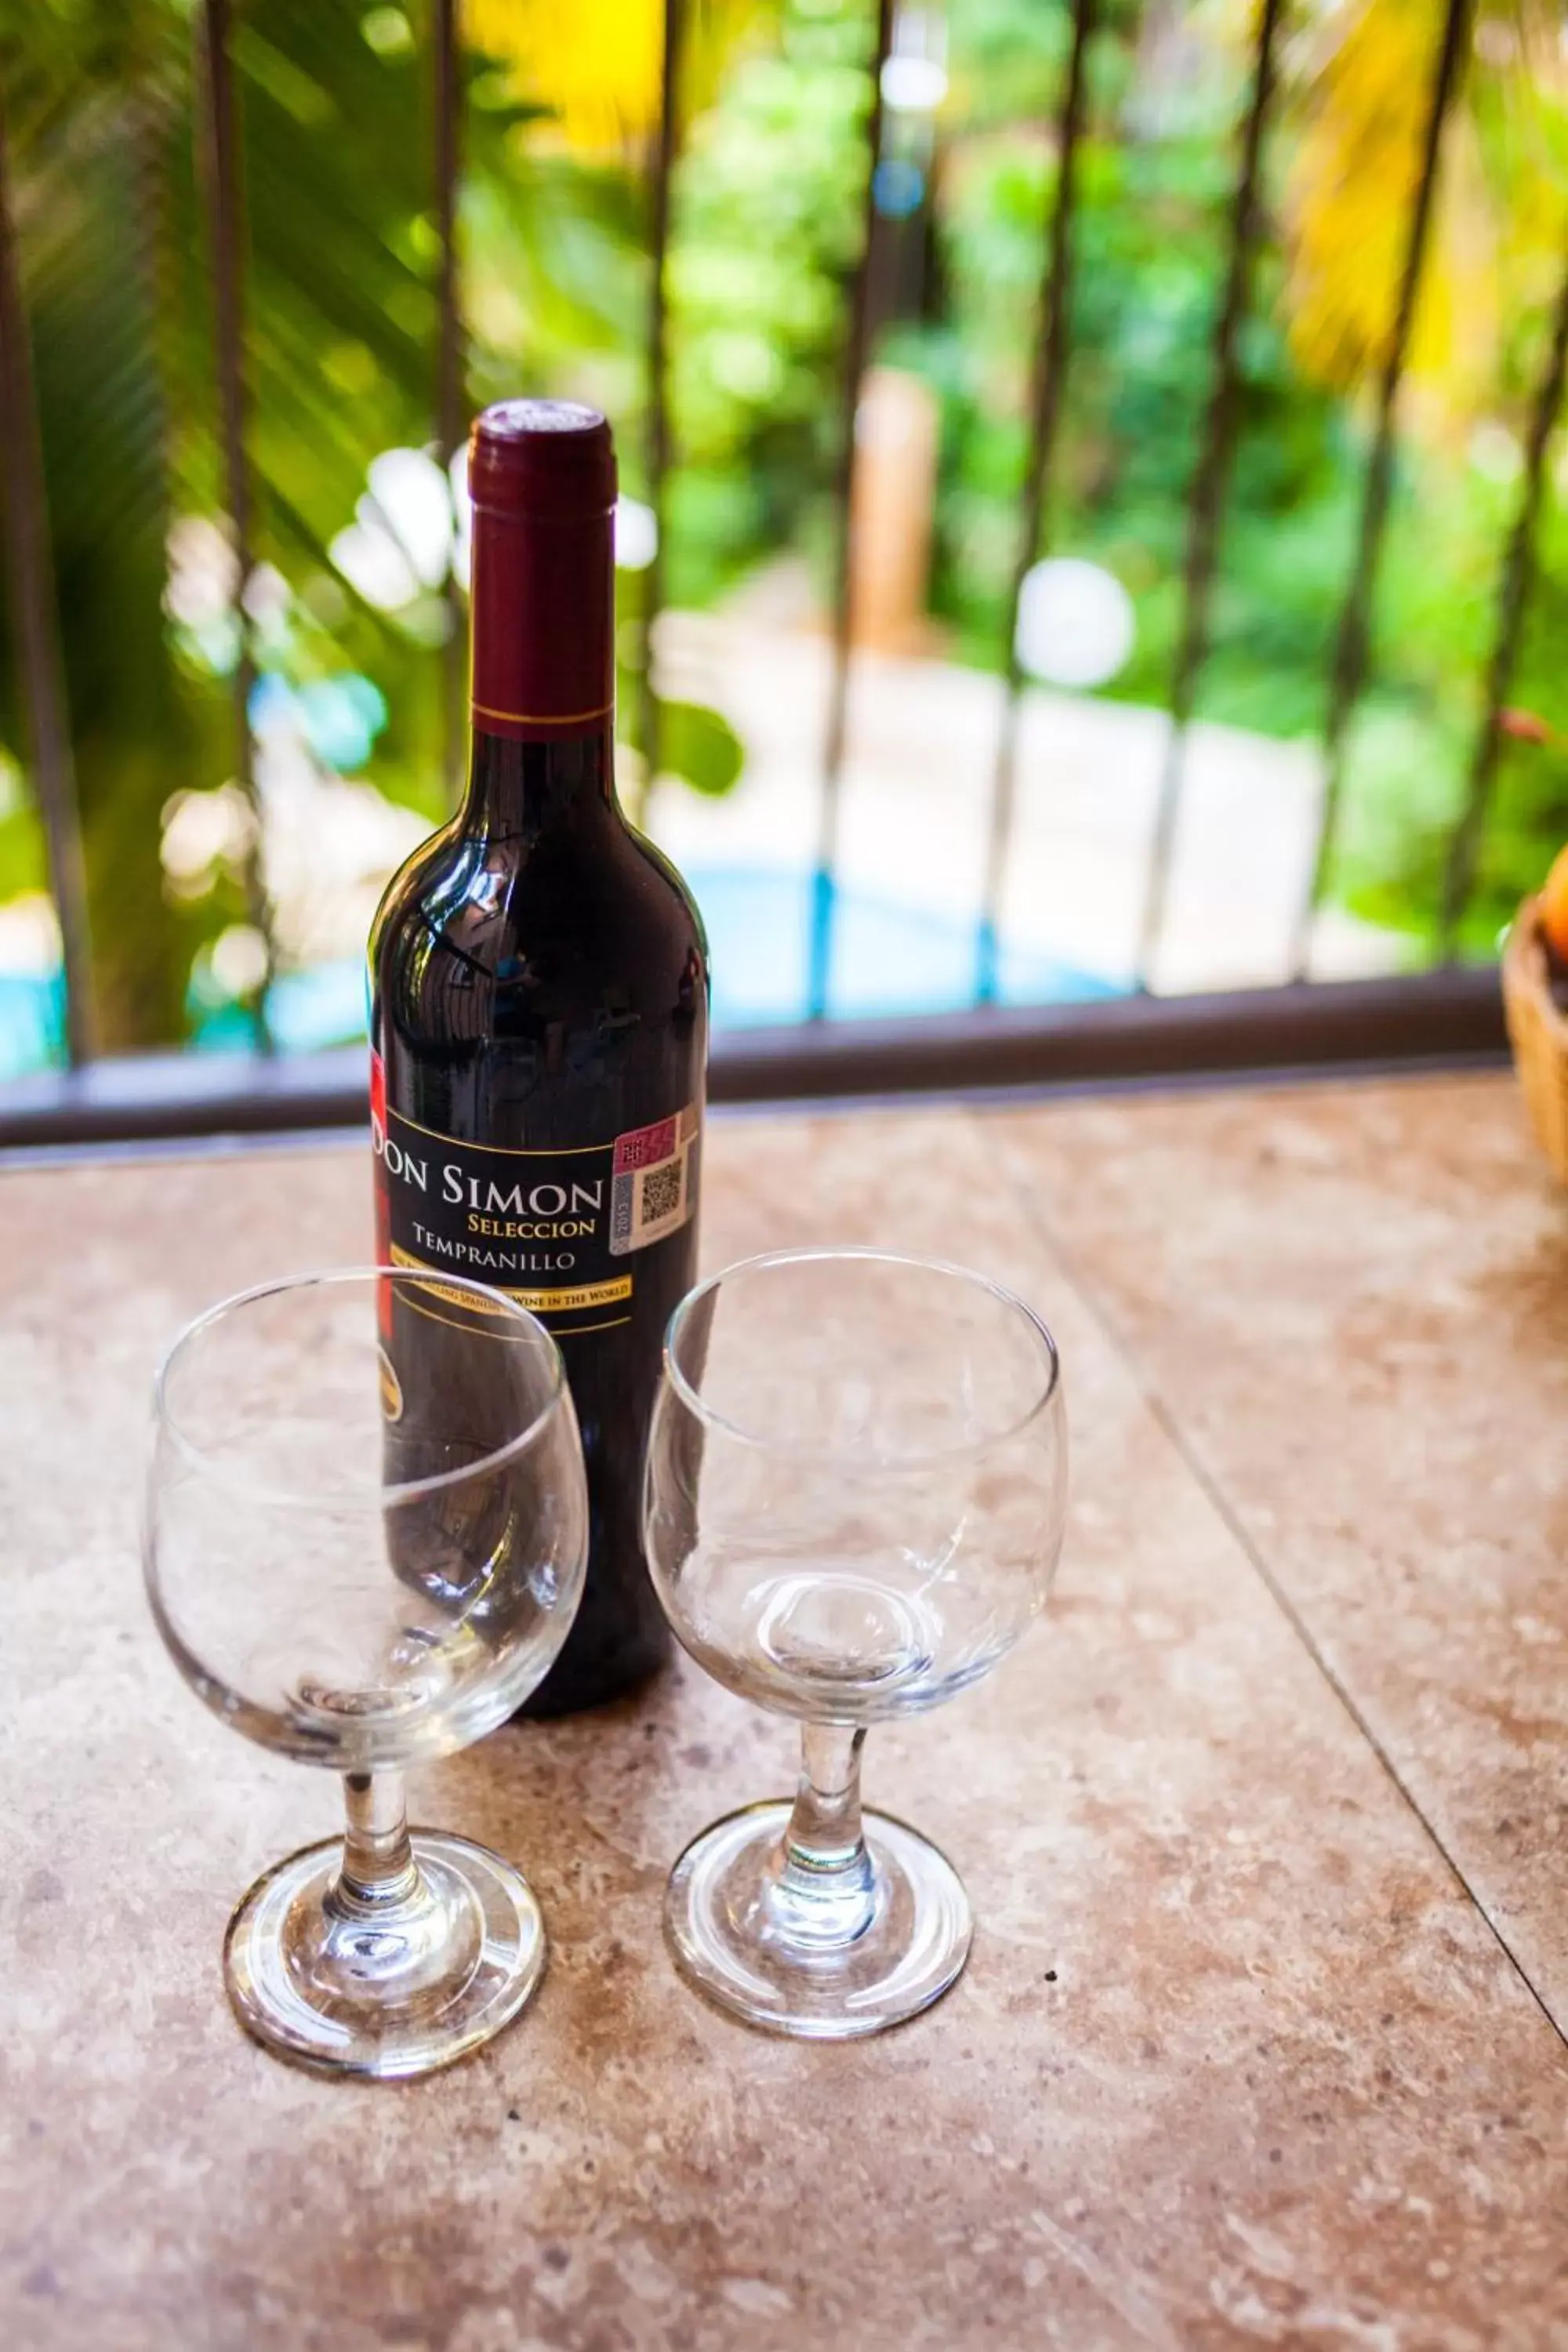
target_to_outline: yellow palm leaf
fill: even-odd
[[[1420,167],[1439,11],[1428,0],[1363,0],[1320,75],[1290,180],[1292,342],[1304,368],[1321,380],[1341,385],[1353,384],[1377,365],[1387,345]],[[1454,309],[1441,268],[1427,268],[1412,341],[1411,370],[1441,373],[1452,352]]]
[[[551,110],[571,144],[601,151],[646,133],[658,121],[660,97],[663,22],[662,0],[465,0],[463,17],[466,35],[471,45],[510,70],[520,94]]]
[[[663,0],[463,0],[463,26],[468,44],[507,69],[519,95],[548,109],[570,145],[599,153],[647,136],[657,123],[660,108],[664,22]],[[747,27],[764,28],[777,11],[772,0],[696,0],[688,8],[683,79],[686,103],[700,106],[710,98],[734,41]]]
[[[1388,349],[1419,174],[1443,11],[1433,0],[1352,0],[1338,16],[1335,39],[1317,73],[1289,185],[1290,339],[1307,373],[1342,390],[1362,384],[1380,366]],[[1470,101],[1483,76],[1501,84],[1521,125],[1533,110],[1557,104],[1556,69],[1541,70],[1548,47],[1536,37],[1479,38],[1446,130],[1406,368],[1411,420],[1436,435],[1462,428],[1493,394],[1504,304],[1518,292],[1517,264],[1531,279],[1535,252],[1552,253],[1562,234],[1564,194],[1540,142],[1524,137],[1506,190],[1489,182]],[[1518,19],[1529,30],[1533,12],[1526,5]]]

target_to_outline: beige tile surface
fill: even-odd
[[[981,1924],[970,1972],[936,2011],[881,2041],[829,2051],[766,2041],[708,2011],[674,1979],[658,1941],[658,1896],[668,1862],[706,1818],[790,1779],[789,1735],[680,1668],[643,1702],[575,1723],[509,1731],[421,1780],[416,1811],[489,1838],[529,1864],[548,1909],[554,1955],[539,2002],[510,2034],[448,2075],[399,2089],[323,2084],[268,2061],[231,2025],[217,1973],[226,1911],[257,1869],[331,1822],[331,1787],[243,1746],[184,1692],[143,1617],[133,1536],[151,1360],[182,1315],[243,1280],[364,1246],[367,1173],[358,1150],[320,1150],[0,1175],[0,1518],[5,1601],[0,1761],[9,1801],[0,2009],[0,2343],[19,2347],[427,2347],[427,2352],[729,2352],[729,2347],[1529,2346],[1567,2341],[1568,2075],[1559,2038],[1158,1417],[1080,1286],[1027,1221],[1010,1161],[1032,1141],[955,1112],[715,1123],[704,1238],[711,1263],[787,1239],[870,1237],[974,1261],[1023,1287],[1063,1341],[1076,1453],[1074,1518],[1053,1611],[989,1689],[871,1741],[868,1792],[935,1833],[963,1868]],[[1476,1475],[1509,1475],[1506,1447]]]
[[[1561,2027],[1568,2028],[1568,1908],[1563,1900],[1568,1802],[1568,1205],[1530,1139],[1511,1078],[1479,1078],[1074,1106],[989,1122],[1034,1214],[1120,1335],[1131,1363],[1228,1506]]]

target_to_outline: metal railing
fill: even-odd
[[[1368,677],[1371,604],[1389,516],[1398,411],[1448,120],[1471,44],[1471,0],[1447,0],[1425,100],[1421,154],[1361,487],[1359,525],[1325,686],[1322,794],[1287,985],[1212,997],[1153,998],[1147,985],[1166,914],[1192,715],[1210,643],[1210,614],[1241,406],[1238,352],[1253,299],[1264,154],[1279,89],[1284,0],[1258,0],[1207,394],[1191,485],[1168,736],[1143,885],[1137,989],[1104,1003],[1004,1009],[994,1003],[1000,911],[1013,835],[1023,674],[1016,647],[1020,598],[1045,541],[1064,386],[1069,374],[1077,194],[1100,0],[1070,0],[1070,37],[1055,118],[1056,193],[1044,226],[1026,460],[1002,648],[1004,670],[990,796],[975,1002],[969,1013],[868,1024],[828,1019],[841,797],[853,665],[851,518],[857,417],[871,350],[880,223],[874,187],[883,133],[881,89],[895,32],[893,0],[875,0],[864,124],[860,253],[847,287],[836,479],[830,681],[822,758],[806,1021],[792,1029],[719,1037],[712,1086],[718,1098],[1032,1085],[1495,1054],[1503,1042],[1495,972],[1453,962],[1453,945],[1472,890],[1533,569],[1547,457],[1568,370],[1568,256],[1546,362],[1533,394],[1516,509],[1500,571],[1484,705],[1447,856],[1436,968],[1398,980],[1311,983],[1306,962],[1341,821],[1346,734]],[[0,1142],[320,1124],[360,1115],[362,1056],[346,1051],[299,1062],[265,1053],[245,1062],[209,1056],[97,1062],[86,893],[49,552],[44,480],[0,90],[0,423],[5,451],[5,535],[23,709],[63,949],[68,1068],[0,1089]],[[203,177],[210,247],[216,417],[226,508],[242,583],[249,573],[251,507],[245,388],[246,236],[231,0],[203,0],[195,16]],[[433,0],[428,13],[437,320],[431,404],[434,445],[449,459],[462,428],[463,324],[457,213],[463,133],[456,0]],[[651,294],[647,327],[646,481],[662,551],[673,441],[668,384],[669,201],[683,140],[679,97],[690,0],[665,0],[662,100],[647,180]],[[255,805],[251,646],[242,605],[234,685],[235,773]],[[658,713],[650,648],[665,579],[660,551],[649,574],[637,736],[651,773],[657,770]],[[447,766],[458,775],[464,723],[461,625],[453,628],[445,682]],[[272,953],[268,911],[254,859],[247,880],[252,918]]]

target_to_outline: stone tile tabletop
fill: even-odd
[[[574,1722],[510,1729],[414,1780],[414,1814],[483,1837],[525,1864],[547,1906],[553,1956],[540,1998],[513,2030],[451,2073],[403,2087],[323,2084],[267,2058],[232,2023],[218,1973],[226,1912],[259,1868],[336,1823],[336,1785],[251,1748],[205,1714],[161,1653],[142,1599],[136,1529],[153,1363],[184,1317],[250,1280],[370,1249],[367,1155],[355,1139],[0,1169],[0,1679],[6,1822],[0,2011],[0,2344],[9,2352],[710,2352],[913,2347],[1289,2347],[1373,2352],[1568,2346],[1568,1205],[1535,1158],[1506,1079],[1468,1079],[1097,1100],[984,1114],[956,1108],[715,1118],[705,1181],[708,1262],[795,1240],[874,1240],[968,1260],[1018,1287],[1057,1329],[1067,1368],[1076,1500],[1052,1609],[990,1686],[870,1741],[868,1794],[927,1828],[960,1864],[979,1917],[968,1973],[930,2014],[879,2040],[829,2049],[766,2040],[708,2010],[674,1978],[659,1937],[660,1887],[672,1857],[707,1819],[791,1783],[791,1734],[678,1664],[641,1700]]]

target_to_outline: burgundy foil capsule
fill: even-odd
[[[574,403],[517,400],[498,404],[479,415],[470,436],[468,470],[472,505],[472,716],[477,730],[535,740],[587,733],[607,725],[614,704],[614,519],[617,472],[609,425],[597,411]]]

